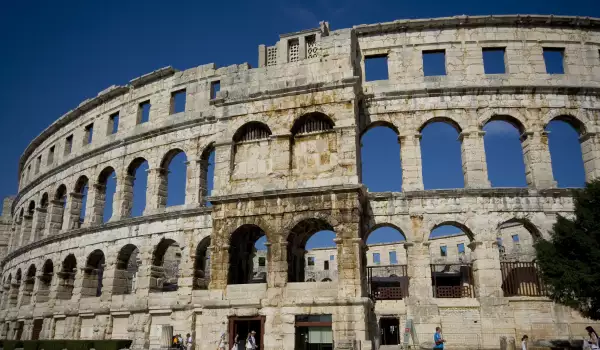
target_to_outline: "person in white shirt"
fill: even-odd
[[[186,335],[185,344],[186,350],[191,350],[192,348],[192,338],[190,334],[191,333],[187,333]]]
[[[527,335],[523,335],[522,340],[522,350],[527,350],[528,348],[527,344],[528,338],[528,336]]]
[[[248,336],[246,345],[246,349],[250,349],[253,350],[257,349],[257,347],[255,337],[256,332],[255,331],[251,331]]]

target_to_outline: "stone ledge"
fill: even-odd
[[[233,195],[216,196],[208,197],[207,200],[214,204],[217,204],[231,202],[236,202],[242,200],[254,200],[266,198],[289,196],[301,196],[328,193],[337,193],[361,191],[364,185],[338,185],[336,186],[316,187],[300,189],[277,190],[257,192],[237,194]]]
[[[529,197],[548,196],[571,197],[576,189],[548,189],[540,190],[525,188],[501,188],[475,189],[462,188],[458,189],[426,190],[417,191],[397,192],[367,192],[368,199],[376,201],[382,200],[399,199],[432,198],[474,197],[504,197],[508,196]]]

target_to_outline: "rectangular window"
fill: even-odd
[[[30,180],[31,178],[31,166],[30,164],[27,168],[27,180]]]
[[[316,43],[316,37],[315,35],[312,35],[305,37],[305,42],[306,46],[305,50],[306,54],[306,58],[309,58],[307,59],[318,57],[318,47]]]
[[[50,146],[47,162],[48,165],[53,164],[54,159],[55,147],[56,146],[52,146],[51,148]]]
[[[546,72],[549,74],[564,74],[564,48],[543,48],[543,55],[546,68]]]
[[[388,55],[376,55],[374,56],[365,56],[365,81],[389,80],[388,71]]]
[[[424,76],[441,76],[446,75],[445,58],[445,50],[426,50],[422,52],[423,68]]]
[[[313,257],[308,257],[307,260],[307,265],[310,266],[314,266],[315,262],[315,258]]]
[[[183,112],[185,111],[186,97],[186,91],[187,90],[183,89],[171,93],[170,108],[170,114],[174,114]]]
[[[73,136],[74,135],[69,135],[65,140],[65,155],[67,155],[71,153],[72,152]]]
[[[210,98],[211,100],[216,99],[217,95],[217,94],[220,90],[220,81],[212,81],[210,87]]]
[[[505,48],[482,48],[483,57],[484,69],[485,74],[506,74],[505,55]]]
[[[90,144],[92,143],[93,135],[93,123],[85,127],[85,135],[84,144]]]
[[[297,39],[292,39],[288,41],[288,62],[295,62],[299,60],[299,40]]]
[[[497,237],[497,244],[499,247],[503,247],[503,241],[501,237]]]
[[[324,263],[324,270],[329,270],[329,261],[325,260]]]
[[[149,118],[151,106],[149,99],[148,101],[141,102],[138,107],[137,124],[145,123],[149,121]]]
[[[519,235],[517,234],[513,235],[512,234],[512,239],[514,243],[519,243],[520,239],[519,241]]]
[[[115,134],[118,132],[119,126],[119,112],[117,112],[110,115],[109,120],[109,134]]]
[[[391,251],[390,250],[389,255],[390,264],[398,264],[396,251]]]
[[[41,159],[42,157],[43,156],[39,155],[36,160],[35,172],[37,175],[40,171],[41,163]]]
[[[447,246],[440,246],[440,253],[442,257],[446,257],[447,255]]]
[[[380,253],[373,253],[373,263],[377,265],[381,264],[380,263]]]
[[[334,261],[335,260],[335,256],[334,255],[330,255],[329,259],[330,261]]]
[[[258,262],[259,266],[262,267],[266,266],[266,258],[264,257],[259,257]]]
[[[459,254],[464,254],[465,252],[465,247],[464,243],[461,243],[457,245],[457,249]]]

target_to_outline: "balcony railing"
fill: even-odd
[[[547,295],[547,291],[539,276],[537,265],[533,262],[501,262],[502,282],[502,288],[505,297],[514,296],[543,296]]]
[[[453,264],[431,264],[433,294],[435,298],[470,298],[474,297],[473,283],[472,264],[468,263],[455,263]]]
[[[407,265],[389,265],[387,266],[373,266],[367,267],[367,272],[369,295],[373,300],[399,300],[409,296],[409,291],[408,293],[409,279],[407,273]]]

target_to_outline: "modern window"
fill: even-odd
[[[39,155],[36,160],[35,171],[36,175],[37,174],[40,172],[41,162],[42,157],[43,156]]]
[[[465,247],[464,243],[459,243],[457,246],[458,253],[460,254],[464,254],[465,252]]]
[[[365,81],[389,80],[388,69],[388,55],[377,55],[375,56],[365,56]]]
[[[381,264],[380,263],[380,253],[373,253],[373,263],[377,265]]]
[[[329,261],[325,260],[324,263],[324,270],[329,270]]]
[[[447,255],[447,246],[440,246],[440,254],[442,257],[446,257]]]
[[[330,261],[334,261],[335,259],[335,255],[330,255],[329,259]]]
[[[389,254],[389,258],[390,264],[398,264],[397,256],[396,251],[390,251]]]
[[[119,126],[119,112],[117,112],[110,115],[109,120],[109,134],[115,134],[118,132]]]
[[[513,236],[512,234],[512,241],[515,243],[519,243],[520,239],[519,240],[519,236],[518,234],[514,234]]]
[[[259,257],[258,262],[259,266],[262,267],[266,266],[266,258],[264,257]]]
[[[210,98],[211,100],[216,99],[217,94],[220,90],[220,81],[212,81],[210,87]]]
[[[185,111],[186,97],[186,91],[187,90],[183,89],[171,93],[170,108],[170,114],[174,114],[183,112]]]
[[[137,122],[139,124],[148,122],[149,120],[151,105],[150,100],[142,102],[138,105],[138,109]]]
[[[424,76],[441,76],[446,75],[446,69],[445,50],[427,50],[422,52],[423,68]]]
[[[93,139],[93,123],[85,127],[85,133],[84,144],[91,144]]]
[[[564,74],[564,48],[543,48],[543,55],[547,74]]]
[[[47,161],[47,163],[48,165],[53,164],[55,151],[55,146],[51,146],[49,150]]]
[[[505,52],[505,48],[499,48],[495,47],[493,48],[483,48],[482,51],[483,56],[484,70],[485,74],[505,74],[506,72]]]
[[[297,315],[295,318],[295,349],[308,350],[329,350],[333,349],[332,315]]]
[[[310,266],[314,266],[315,262],[315,258],[313,257],[308,257],[307,260],[307,265]]]
[[[65,142],[65,155],[67,155],[71,153],[72,151],[73,139],[73,135],[70,135],[66,137]]]

